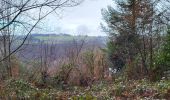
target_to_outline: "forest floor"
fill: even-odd
[[[166,80],[162,80],[158,82],[151,82],[145,79],[141,80],[136,80],[122,81],[122,79],[117,79],[114,81],[109,83],[104,81],[97,82],[90,86],[86,87],[72,86],[56,88],[50,86],[46,88],[42,89],[40,89],[36,87],[32,84],[26,82],[22,80],[8,80],[6,84],[0,86],[0,99],[5,100],[10,100],[8,99],[16,100],[20,99],[29,100],[35,100],[33,99],[40,100],[124,100],[128,99],[133,100],[138,100],[145,99],[143,100],[157,99],[161,99],[170,100],[170,81]]]

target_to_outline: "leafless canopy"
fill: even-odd
[[[21,48],[21,47],[25,42],[29,35],[41,20],[48,16],[50,13],[55,12],[59,9],[61,9],[67,7],[71,7],[79,5],[83,0],[0,0],[0,35],[1,37],[6,36],[10,37],[9,45],[11,45],[14,40],[13,37],[18,34],[19,31],[24,30],[23,33],[19,33],[25,36],[22,41],[18,46],[17,48],[12,51],[9,52],[5,57],[1,57],[1,58],[0,62],[6,59],[14,53]],[[6,32],[8,29],[8,34],[6,34]]]

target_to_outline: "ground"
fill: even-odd
[[[38,88],[33,84],[26,82],[22,80],[9,80],[5,82],[9,83],[3,86],[1,84],[0,96],[1,94],[1,99],[7,99],[12,98],[12,100],[14,99],[23,98],[30,100],[34,98],[41,100],[69,100],[118,100],[123,100],[128,98],[131,99],[139,100],[144,99],[170,99],[170,81],[168,80],[162,80],[158,82],[151,82],[145,79],[141,80],[131,80],[125,81],[121,79],[117,79],[112,82],[108,82],[104,81],[96,82],[93,85],[85,87],[77,86],[62,86],[62,85],[57,87],[47,86],[44,88]]]

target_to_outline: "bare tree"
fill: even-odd
[[[31,33],[36,27],[41,20],[42,20],[50,14],[54,12],[56,12],[57,9],[65,8],[66,7],[71,7],[79,5],[83,0],[16,0],[0,0],[0,38],[1,46],[0,51],[1,49],[0,62],[2,62],[4,64],[7,71],[9,77],[13,76],[12,75],[10,62],[11,58],[11,54],[12,55],[18,51],[23,45]],[[15,37],[17,34],[21,34],[23,35],[23,39],[21,40],[20,38],[19,42],[18,42],[14,42],[15,38]],[[17,47],[13,49],[10,48],[14,45],[17,43]],[[31,12],[33,12],[36,14],[31,14]]]

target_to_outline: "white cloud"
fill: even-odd
[[[74,35],[79,33],[83,34],[92,35],[106,35],[102,33],[99,28],[100,24],[100,23],[102,20],[101,9],[107,7],[107,5],[111,5],[113,3],[112,0],[85,0],[82,4],[76,7],[70,8],[63,9],[65,10],[59,14],[60,16],[53,14],[51,15],[43,21],[47,26],[47,31],[49,31],[51,30],[57,33],[58,32],[59,32],[58,30],[55,30],[59,27],[60,27],[60,32],[64,33],[72,34]]]

